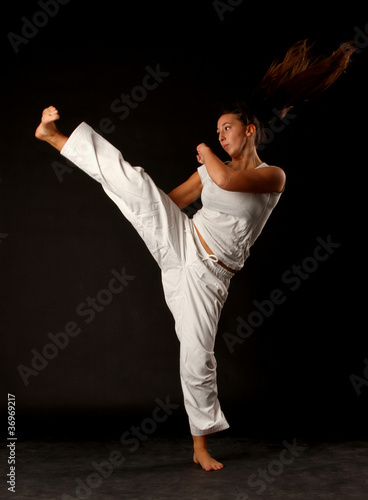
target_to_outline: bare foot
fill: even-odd
[[[50,106],[43,111],[40,125],[36,128],[35,137],[41,140],[46,140],[56,134],[58,130],[54,122],[60,118],[58,111],[54,106]]]
[[[50,106],[43,111],[40,125],[36,128],[35,135],[37,139],[48,142],[50,144],[60,151],[64,145],[68,138],[61,134],[57,128],[54,122],[60,118],[58,111],[54,106]]]
[[[204,450],[200,451],[195,451],[194,454],[193,459],[194,463],[201,465],[202,467],[205,471],[220,470],[224,468],[224,465],[213,458],[210,455],[207,450]]]
[[[193,459],[194,463],[201,465],[205,471],[219,470],[223,469],[224,465],[213,458],[211,456],[208,452],[207,449],[208,436],[193,436],[194,448],[194,452]]]

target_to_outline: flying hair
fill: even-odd
[[[225,112],[237,114],[239,119],[246,125],[253,123],[257,127],[256,142],[257,146],[261,145],[264,139],[264,128],[276,112],[281,120],[291,108],[318,96],[328,89],[346,70],[356,49],[353,42],[345,42],[329,56],[315,56],[312,50],[314,44],[309,44],[307,40],[302,40],[293,45],[287,52],[284,58],[281,62],[277,60],[273,62],[260,82],[256,87],[247,102],[239,102],[232,106],[233,110],[229,109]]]

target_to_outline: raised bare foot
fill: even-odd
[[[60,118],[58,111],[54,106],[50,106],[43,111],[40,125],[37,127],[35,134],[36,138],[46,141],[59,132],[54,122]]]
[[[43,111],[40,125],[38,127],[35,132],[35,136],[40,140],[47,142],[54,147],[59,151],[61,151],[65,144],[68,138],[59,132],[54,122],[60,118],[58,111],[54,106],[50,106]]]

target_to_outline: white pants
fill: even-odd
[[[180,344],[180,373],[185,405],[189,420],[192,435],[198,436],[210,434],[230,427],[221,410],[217,394],[216,363],[214,352],[215,337],[222,308],[226,299],[232,274],[210,259],[200,243],[191,219],[181,212],[168,196],[160,190],[141,167],[133,167],[125,161],[120,152],[83,122],[72,134],[60,153],[67,158],[100,183],[105,191],[136,229],[160,267],[162,274],[162,280],[166,301],[175,319],[175,328]]]

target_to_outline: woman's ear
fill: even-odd
[[[255,134],[256,130],[256,126],[253,124],[248,124],[246,128],[246,136],[249,137],[253,136]]]

